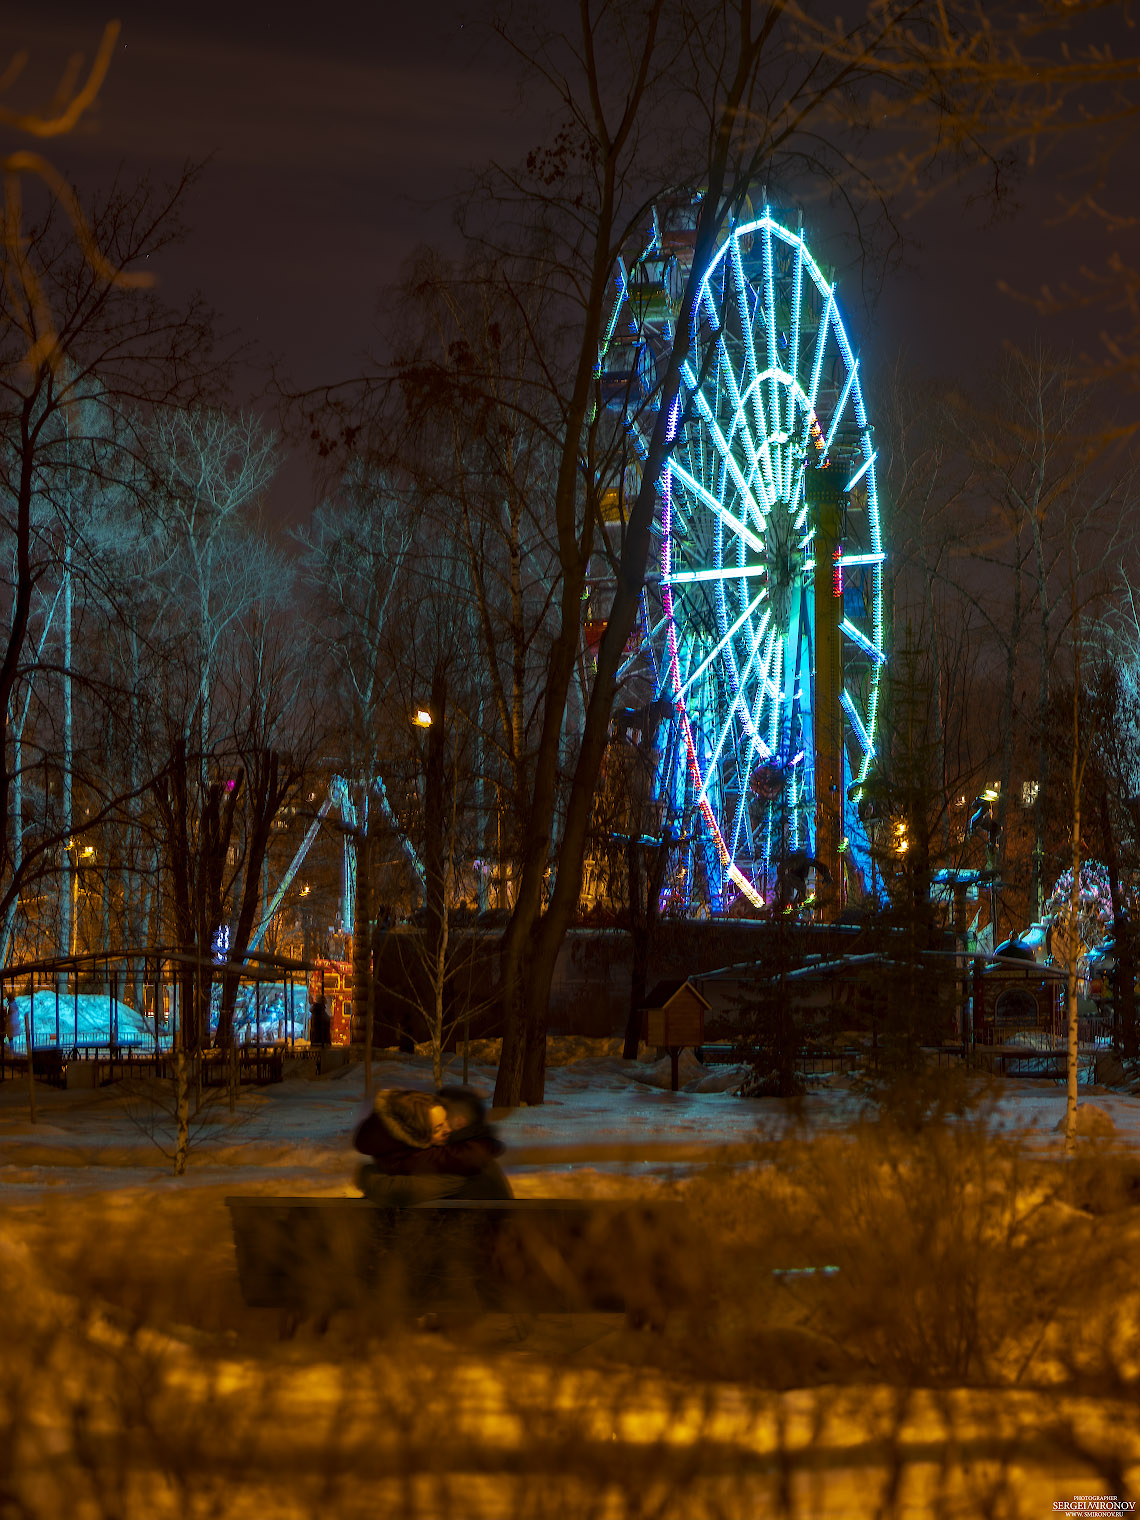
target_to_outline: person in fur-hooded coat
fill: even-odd
[[[371,1158],[371,1164],[361,1168],[356,1181],[366,1195],[376,1201],[406,1203],[444,1197],[511,1197],[510,1188],[496,1163],[505,1148],[482,1119],[457,1102],[417,1090],[389,1089],[377,1092],[371,1109],[352,1135],[355,1148]]]

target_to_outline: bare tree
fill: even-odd
[[[559,557],[559,618],[551,649],[527,814],[526,845],[516,903],[502,951],[506,1031],[496,1093],[500,1104],[541,1101],[545,1053],[545,1015],[555,955],[577,903],[589,822],[625,645],[632,631],[646,569],[658,486],[676,425],[674,406],[684,405],[680,376],[692,344],[701,274],[723,229],[761,186],[777,187],[796,175],[803,193],[835,191],[866,213],[859,226],[869,240],[874,210],[885,207],[886,166],[873,164],[879,144],[857,132],[875,96],[922,96],[941,114],[950,109],[953,95],[916,61],[915,37],[932,46],[942,18],[938,8],[876,6],[853,28],[836,30],[848,52],[840,62],[816,39],[794,7],[743,3],[674,8],[583,10],[576,37],[544,30],[510,37],[560,107],[566,127],[552,145],[531,155],[524,169],[491,177],[497,223],[486,235],[501,241],[525,219],[535,242],[519,283],[547,282],[567,311],[565,350],[539,345],[558,412],[553,530]],[[575,753],[566,768],[563,734],[578,648],[581,608],[603,492],[621,480],[628,457],[598,404],[598,363],[614,262],[646,216],[647,201],[667,188],[703,187],[671,348],[660,363],[652,424],[636,488],[624,504],[622,533],[614,554],[614,584]],[[653,148],[665,140],[673,159],[668,169]],[[548,902],[544,885],[550,864],[556,867]]]
[[[248,557],[251,547],[244,520],[268,486],[277,468],[277,440],[255,417],[233,416],[219,408],[158,412],[146,440],[148,459],[153,475],[166,562],[155,569],[155,578],[164,584],[168,598],[167,616],[179,619],[191,639],[198,679],[196,747],[203,759],[208,752],[211,723],[211,693],[220,647],[232,625],[243,617],[263,594],[263,581],[251,572]]]
[[[88,578],[99,578],[99,595],[114,607],[114,590],[94,555],[79,557],[85,523],[84,504],[124,478],[124,459],[138,451],[131,433],[131,409],[140,403],[153,408],[196,394],[214,372],[208,315],[195,304],[179,312],[163,307],[152,292],[125,285],[110,268],[92,264],[57,205],[51,204],[26,232],[22,258],[35,270],[35,293],[13,275],[0,287],[0,499],[11,569],[2,590],[4,628],[0,675],[0,709],[5,725],[0,765],[0,807],[6,824],[0,868],[0,914],[6,916],[29,874],[58,866],[71,835],[70,821],[57,815],[16,847],[13,841],[15,766],[12,725],[19,722],[34,660],[61,668],[54,647],[41,643],[32,622],[37,600],[53,585],[69,588],[81,567]],[[189,178],[164,191],[115,188],[98,200],[88,222],[92,234],[117,270],[158,256],[180,232],[178,212]],[[107,798],[84,819],[89,828],[99,828],[112,803]],[[65,696],[72,691],[77,672],[66,671]]]
[[[550,459],[543,519],[554,594],[526,765],[514,902],[501,953],[505,1036],[496,1097],[501,1104],[542,1100],[546,1012],[555,956],[578,902],[596,789],[625,651],[640,605],[661,475],[688,398],[680,378],[691,353],[702,272],[725,228],[764,191],[833,199],[851,215],[866,267],[899,240],[889,196],[941,172],[938,133],[927,136],[925,161],[900,162],[897,139],[877,134],[878,107],[922,109],[925,121],[956,122],[942,134],[962,166],[1004,170],[971,131],[969,114],[957,97],[965,76],[939,73],[932,59],[953,60],[958,27],[975,10],[920,3],[875,4],[852,25],[819,30],[795,5],[706,0],[671,8],[655,1],[643,7],[583,5],[572,30],[551,26],[538,7],[498,28],[536,97],[552,110],[552,136],[516,167],[498,166],[482,178],[463,223],[485,269],[511,304],[527,340],[527,362],[509,367],[518,389],[503,385],[495,345],[473,340],[472,305],[448,330],[434,361],[435,382],[517,413],[515,435],[542,438]],[[634,462],[629,435],[603,403],[600,358],[611,313],[613,271],[621,253],[642,247],[655,200],[679,194],[693,206],[692,255],[679,282],[670,345],[658,364],[651,398],[641,414],[645,456]],[[595,553],[609,559],[611,585],[596,619],[604,628],[587,682],[581,683],[581,621]],[[398,360],[362,384],[369,399],[408,379]],[[604,541],[598,527],[607,492],[619,497],[620,531]],[[424,355],[412,377],[420,387],[434,365]]]

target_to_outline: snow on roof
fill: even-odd
[[[687,988],[707,1007],[711,1006],[708,1001],[689,978],[665,979],[657,983],[647,996],[642,1006],[646,1008],[664,1008],[683,990]]]

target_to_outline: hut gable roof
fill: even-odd
[[[699,1000],[707,1008],[711,1006],[709,1001],[688,978],[679,978],[659,981],[648,994],[642,1006],[651,1009],[664,1009],[682,992],[686,990]]]

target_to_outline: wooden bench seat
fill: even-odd
[[[229,1197],[241,1290],[246,1304],[321,1318],[338,1309],[371,1305],[388,1313],[417,1315],[441,1309],[524,1313],[585,1311],[623,1312],[635,1319],[658,1323],[667,1309],[685,1301],[684,1210],[676,1204],[558,1199],[487,1201],[448,1200],[406,1208],[378,1205],[364,1198]]]

